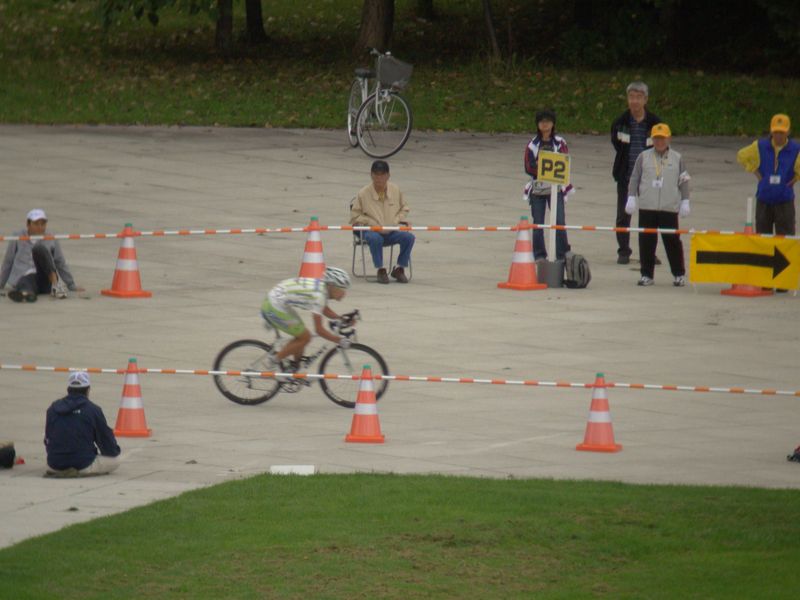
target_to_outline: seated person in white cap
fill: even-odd
[[[14,302],[35,302],[38,294],[51,294],[57,298],[67,298],[67,290],[78,291],[77,287],[67,265],[64,255],[57,240],[15,240],[9,242],[0,272],[0,290],[8,283],[12,289],[7,294]],[[15,232],[14,235],[40,236],[45,235],[47,224],[47,216],[42,209],[32,209],[27,216],[27,229]]]
[[[109,427],[101,408],[89,400],[90,379],[88,373],[81,371],[70,372],[68,380],[68,395],[52,403],[47,411],[45,436],[44,441],[47,453],[48,475],[64,477],[73,477],[106,474],[115,470],[119,463],[117,457],[122,453],[113,432]]]

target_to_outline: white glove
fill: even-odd
[[[679,215],[681,218],[689,216],[690,212],[690,203],[689,199],[683,199],[680,204],[679,211]]]
[[[634,196],[628,196],[628,198],[625,207],[625,212],[631,216],[637,210],[636,197]]]
[[[343,337],[339,340],[338,345],[338,347],[345,350],[350,348],[352,344],[351,340],[347,337]]]

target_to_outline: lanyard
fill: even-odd
[[[662,155],[661,160],[656,158],[657,153],[654,149],[653,153],[655,170],[657,179],[661,179],[661,175],[663,168],[664,164],[664,159],[666,158],[668,150]]]

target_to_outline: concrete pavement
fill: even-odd
[[[268,471],[275,464],[313,464],[322,472],[384,471],[499,477],[589,478],[632,482],[800,487],[800,467],[784,459],[800,435],[800,398],[609,389],[614,428],[623,452],[607,455],[574,451],[583,438],[591,396],[588,390],[490,385],[396,382],[379,405],[385,445],[344,444],[352,413],[329,402],[316,387],[253,407],[236,406],[219,395],[208,376],[141,375],[143,398],[151,438],[120,438],[124,463],[112,476],[73,480],[44,479],[43,419],[48,404],[65,392],[65,374],[0,371],[0,439],[12,439],[26,464],[0,473],[0,546],[200,487]],[[381,350],[395,374],[591,382],[599,370],[611,381],[800,390],[797,368],[800,298],[790,295],[748,299],[720,296],[721,284],[673,289],[663,250],[654,288],[637,288],[637,265],[617,266],[613,232],[569,232],[573,249],[589,257],[593,278],[589,289],[518,292],[496,289],[507,278],[515,234],[423,232],[417,235],[412,284],[382,286],[358,280],[342,306],[363,311],[360,340]],[[342,131],[165,128],[0,126],[0,231],[6,235],[23,226],[29,208],[45,208],[51,233],[110,233],[130,222],[139,230],[201,228],[306,226],[312,214],[328,225],[346,223],[348,201],[367,180],[370,161],[359,149],[347,149]],[[141,367],[209,369],[217,350],[234,339],[261,335],[258,307],[268,287],[298,272],[305,240],[304,234],[139,238],[136,245],[144,288],[153,291],[152,299],[117,300],[98,293],[111,284],[119,245],[117,239],[61,242],[83,295],[59,302],[45,297],[31,306],[0,299],[0,363],[122,368],[135,356]],[[406,192],[414,225],[513,225],[528,209],[521,199],[524,136],[414,133],[407,147],[391,160],[392,178]],[[754,181],[735,164],[735,150],[747,140],[726,138],[675,138],[693,177],[693,211],[683,226],[741,230]],[[577,194],[567,207],[568,224],[613,225],[615,188],[610,176],[612,153],[607,137],[569,135]],[[113,426],[120,401],[122,376],[94,374],[92,394]],[[350,267],[351,244],[348,232],[327,232],[322,234],[326,263]]]

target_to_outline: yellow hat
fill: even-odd
[[[770,128],[770,132],[781,132],[788,133],[790,129],[790,119],[787,115],[783,114],[775,114],[771,120]]]
[[[669,126],[665,123],[660,123],[653,126],[651,132],[651,137],[671,137],[671,131]]]

